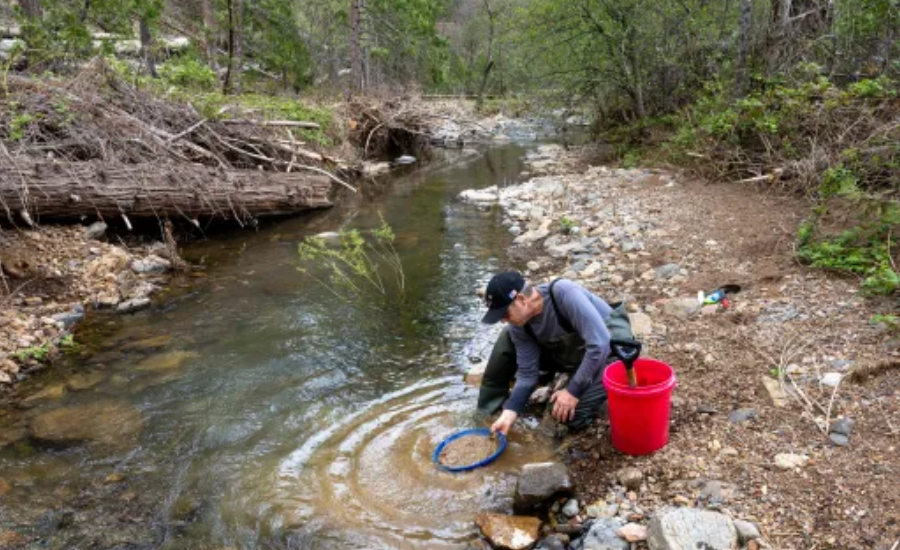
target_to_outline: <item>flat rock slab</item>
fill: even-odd
[[[39,441],[56,446],[66,446],[91,441],[110,444],[126,441],[135,436],[143,429],[144,422],[141,413],[133,407],[123,402],[108,400],[88,404],[56,409],[36,416],[31,423],[32,436]]]
[[[523,516],[510,516],[502,514],[488,513],[480,513],[475,517],[475,522],[483,534],[491,543],[494,547],[507,550],[524,550],[532,547],[538,539],[541,522],[538,518]]]
[[[183,364],[191,359],[198,357],[197,353],[184,351],[175,351],[151,356],[138,363],[135,368],[140,371],[155,372],[164,372],[174,370],[180,368]]]
[[[712,511],[689,508],[664,508],[657,513],[650,522],[648,533],[648,543],[651,550],[677,550],[692,549],[715,550],[730,550],[737,547],[738,539],[736,528],[729,517]]]
[[[514,510],[530,510],[543,504],[552,497],[571,493],[574,487],[566,466],[560,463],[548,462],[528,464],[524,466],[518,480],[514,500]]]

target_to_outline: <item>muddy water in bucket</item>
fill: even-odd
[[[447,436],[469,425],[477,391],[462,383],[462,366],[467,364],[467,345],[483,311],[474,288],[508,261],[504,253],[511,239],[496,210],[482,210],[453,201],[462,189],[515,182],[524,150],[511,145],[460,166],[398,178],[387,195],[383,184],[367,188],[341,208],[195,244],[185,251],[191,261],[205,263],[206,277],[190,292],[151,312],[96,320],[75,335],[88,355],[24,383],[20,390],[35,397],[26,408],[0,411],[0,531],[13,530],[40,542],[41,548],[216,549],[458,548],[473,536],[472,516],[482,508],[506,509],[515,473],[524,463],[552,459],[549,444],[527,439],[525,431],[514,434],[505,453],[491,465],[462,475],[440,471],[431,461],[432,450]],[[297,273],[297,243],[305,236],[346,227],[371,228],[380,224],[379,212],[392,224],[406,271],[406,297],[373,295],[346,303]],[[67,418],[76,419],[82,441],[44,447],[26,437],[35,425],[60,427]],[[87,413],[92,429],[82,429]]]

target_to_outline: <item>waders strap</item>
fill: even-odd
[[[549,290],[549,294],[561,328],[568,333],[572,333],[576,331],[565,315],[559,307],[553,291],[554,285],[561,279],[555,279],[550,283]],[[530,323],[526,323],[524,327],[525,332],[536,342],[539,343],[539,342],[534,333]]]

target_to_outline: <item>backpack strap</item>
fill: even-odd
[[[549,290],[549,294],[561,328],[568,333],[572,333],[576,331],[565,315],[559,307],[553,291],[554,285],[561,279],[555,279],[550,283]],[[530,323],[526,323],[524,327],[525,332],[536,342],[538,342]]]

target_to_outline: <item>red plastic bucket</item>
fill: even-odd
[[[636,388],[629,387],[625,366],[620,360],[610,365],[604,371],[603,382],[608,394],[608,408],[613,446],[618,450],[629,455],[643,455],[652,453],[664,447],[668,441],[672,390],[678,383],[672,367],[663,362],[647,358],[638,358],[634,365],[638,384]]]

